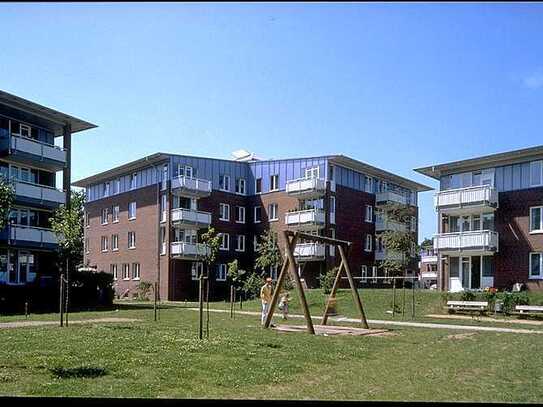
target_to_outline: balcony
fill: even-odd
[[[375,228],[376,232],[391,231],[406,232],[407,230],[407,225],[400,222],[393,221],[389,219],[377,218],[375,224]]]
[[[325,244],[319,243],[300,243],[295,245],[294,253],[293,253],[297,260],[301,262],[310,261],[320,261],[325,259]]]
[[[196,259],[200,259],[207,253],[209,253],[209,249],[206,244],[200,243],[171,242],[171,255],[176,258],[183,259],[190,259],[188,260]]]
[[[391,260],[400,261],[404,258],[403,257],[402,253],[384,249],[382,250],[376,250],[375,253],[375,260],[378,261]]]
[[[199,211],[181,208],[172,209],[171,214],[171,221],[173,225],[180,227],[188,227],[207,228],[211,223],[211,213],[207,212]]]
[[[301,199],[315,199],[323,196],[326,192],[326,180],[319,178],[303,178],[294,180],[287,181],[286,186],[286,191],[288,195],[299,197]]]
[[[385,191],[387,192],[382,192],[376,193],[376,203],[381,203],[383,204],[388,202],[401,204],[406,205],[408,204],[408,200],[406,196],[400,194],[392,191]]]
[[[321,228],[325,226],[325,214],[324,210],[320,209],[308,209],[310,210],[305,210],[293,212],[289,212],[285,214],[285,224],[290,227],[295,228],[298,230],[313,230],[317,228]]]
[[[46,248],[54,248],[58,243],[57,235],[50,229],[21,225],[9,225],[7,234],[12,245],[16,245]]]
[[[474,207],[478,210],[483,209],[490,209],[495,210],[498,206],[498,192],[494,187],[487,185],[442,191],[434,195],[434,205],[436,209],[444,213],[455,215],[460,215],[469,213]]]
[[[437,263],[438,259],[437,253],[427,252],[421,252],[420,255],[421,260],[420,260],[422,264],[433,263]]]
[[[60,204],[64,204],[66,197],[64,191],[51,187],[22,181],[14,180],[13,182],[15,190],[16,200],[31,204],[35,204],[55,207]]]
[[[40,162],[41,166],[54,170],[60,170],[65,166],[67,158],[66,151],[54,145],[48,144],[29,138],[15,135],[11,135],[9,143],[10,149],[10,159],[20,162],[27,163],[33,163]]]
[[[193,178],[185,176],[180,176],[172,178],[171,185],[172,193],[177,195],[188,196],[198,198],[210,196],[212,188],[212,184],[211,181],[203,179]]]
[[[475,231],[439,234],[434,237],[434,250],[439,250],[440,253],[447,254],[456,254],[464,252],[467,252],[471,255],[476,255],[493,254],[498,251],[498,233],[493,231],[485,230],[478,231]]]

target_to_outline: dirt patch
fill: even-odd
[[[463,333],[461,334],[454,334],[448,335],[447,334],[446,339],[454,340],[473,339],[474,339],[473,336],[477,334],[475,333]]]

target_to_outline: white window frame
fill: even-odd
[[[278,212],[279,212],[277,203],[270,203],[268,206],[269,219],[267,220],[270,222],[274,222],[279,220],[279,216]],[[272,208],[275,208],[275,210],[272,210]]]
[[[89,214],[88,211],[85,211],[84,214],[84,224],[86,228],[89,228],[90,226],[89,218]]]
[[[110,273],[112,274],[113,278],[114,281],[118,280],[118,269],[117,264],[110,264]]]
[[[32,129],[31,126],[30,126],[26,124],[20,123],[19,134],[22,138],[23,137],[31,139],[32,138],[31,135],[32,134],[31,129]],[[28,135],[23,135],[23,129],[27,131]]]
[[[120,208],[119,205],[114,205],[112,209],[112,223],[118,223],[119,221]]]
[[[245,207],[241,206],[236,206],[236,218],[235,222],[241,224],[245,224],[246,222],[246,212]],[[243,216],[238,216],[241,215]]]
[[[161,249],[160,255],[165,255],[167,251],[166,238],[166,228],[165,226],[161,226],[160,229],[160,236],[159,234]]]
[[[101,225],[107,225],[109,220],[109,208],[107,207],[108,208],[103,208],[101,212]],[[105,218],[104,216],[105,213]]]
[[[320,174],[320,170],[319,166],[315,166],[317,167],[306,168],[304,172],[304,175],[306,179],[314,179],[314,178],[318,179]]]
[[[367,272],[367,266],[365,265],[361,265],[361,281],[362,283],[366,283],[368,279]]]
[[[218,265],[216,277],[216,281],[226,281],[227,277],[227,264],[223,264],[225,263]]]
[[[539,234],[543,233],[543,206],[535,206],[529,208],[529,233],[532,234]],[[532,231],[532,210],[534,210],[535,209],[539,209],[540,213],[540,225],[539,229],[533,229]]]
[[[219,249],[220,250],[224,251],[228,251],[230,248],[229,249],[230,235],[227,233],[220,233],[221,237],[221,243]]]
[[[125,282],[126,281],[130,280],[130,264],[128,263],[123,263],[122,266],[122,278]],[[125,272],[126,270],[126,274]]]
[[[262,177],[258,177],[260,178],[255,178],[255,194],[261,194],[263,193],[262,186]],[[257,188],[258,182],[260,179],[260,191],[257,191]]]
[[[531,280],[536,280],[543,279],[543,252],[530,252],[529,255],[529,269],[528,278]],[[539,275],[535,276],[532,275],[532,255],[533,255],[535,254],[539,255]]]
[[[119,244],[118,234],[115,234],[111,235],[111,250],[114,251],[118,251],[119,249],[119,247],[118,242]],[[113,238],[115,237],[116,239]]]
[[[141,270],[140,263],[134,262],[136,263],[132,263],[132,280],[140,280],[141,274]],[[137,273],[136,271],[137,269]]]
[[[272,174],[274,175],[270,175],[270,192],[279,190],[279,174]]]
[[[254,223],[261,223],[262,219],[262,206],[254,206],[253,215]],[[257,210],[259,207],[260,209],[260,218],[257,220],[256,216]]]
[[[110,196],[110,182],[105,182],[104,184],[103,197],[107,197]]]
[[[137,217],[137,205],[136,201],[131,201],[133,202],[129,202],[128,207],[128,220],[135,220]],[[131,207],[133,204],[133,212],[131,215]]]
[[[365,208],[365,222],[372,223],[373,221],[373,206],[371,205],[366,205]]]
[[[367,193],[373,193],[373,177],[369,176],[366,175],[364,179],[364,191]]]
[[[121,180],[122,179],[118,178],[115,181],[115,188],[114,188],[117,194],[119,194],[121,191]]]
[[[530,162],[530,186],[533,187],[538,186],[542,186],[543,184],[543,161],[534,161]],[[540,166],[539,177],[539,183],[534,183],[532,179],[532,175],[533,171],[532,172],[532,167],[536,165],[536,164]]]
[[[137,188],[137,172],[131,175],[130,184],[130,190],[138,189]]]
[[[136,235],[135,231],[128,231],[128,249],[136,249]],[[134,238],[131,238],[132,237]]]
[[[225,174],[220,175],[220,177],[222,181],[222,188],[219,184],[219,190],[224,191],[230,191],[230,176]]]
[[[366,234],[365,236],[364,251],[367,252],[372,252],[373,248],[373,236],[370,234]],[[369,250],[368,248],[369,245]]]
[[[101,252],[108,252],[108,236],[101,236]]]
[[[238,178],[236,181],[236,189],[235,193],[239,195],[246,195],[246,180],[243,178]],[[242,187],[243,185],[243,189]]]
[[[376,278],[377,276],[377,268],[376,266],[372,266],[371,271],[372,271],[371,275],[372,273],[372,281],[373,283],[377,283],[378,279]]]
[[[246,241],[245,236],[246,235],[237,235],[236,242],[236,247],[235,251],[240,252],[245,252]],[[240,246],[240,242],[242,243]]]
[[[230,221],[230,205],[225,203],[220,203],[219,206],[220,211],[219,212],[219,220],[224,221]],[[225,215],[225,211],[227,216],[226,217],[222,217]]]
[[[196,281],[199,279],[199,272],[203,272],[203,262],[192,262],[191,267],[191,280]]]
[[[90,241],[88,237],[86,237],[85,240],[84,244],[85,248],[85,254],[89,254],[90,252],[90,247],[89,249]]]

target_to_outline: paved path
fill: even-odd
[[[0,329],[16,328],[23,327],[41,326],[54,325],[59,325],[59,321],[16,321],[10,322],[0,323]],[[123,318],[118,318],[113,317],[109,318],[104,318],[81,320],[69,320],[68,326],[72,324],[104,323],[133,322],[140,321],[139,319]]]
[[[496,318],[481,316],[452,315],[444,314],[429,314],[424,316],[426,317],[436,319],[476,320],[480,321],[497,323],[514,324],[521,324],[528,325],[543,326],[543,320],[517,319],[512,319]]]
[[[457,330],[480,331],[504,333],[538,334],[543,334],[543,330],[539,330],[492,327],[461,325],[430,323],[401,321],[379,320],[374,320],[368,319],[368,323],[372,324],[381,325],[403,326],[408,327],[440,329]],[[360,319],[341,317],[329,317],[329,320],[340,322],[359,323]],[[250,311],[236,311],[235,314],[252,315],[262,315],[258,312]],[[210,312],[228,313],[231,311],[229,310],[210,309]],[[304,316],[299,314],[289,314],[289,317],[296,318],[304,318]],[[198,311],[198,308],[184,308],[188,310]],[[320,320],[321,316],[314,316],[311,318]]]

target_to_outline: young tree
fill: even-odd
[[[433,240],[429,238],[425,238],[421,244],[420,245],[421,248],[424,249],[432,249],[433,247]]]
[[[59,245],[59,254],[63,265],[68,258],[71,270],[83,262],[84,234],[84,207],[86,196],[84,191],[71,191],[71,203],[69,208],[65,205],[60,206],[54,213],[50,221],[51,226],[57,237]]]
[[[228,275],[236,291],[240,291],[243,285],[243,281],[246,271],[239,268],[237,259],[229,263],[228,264]]]
[[[4,229],[7,226],[8,222],[9,213],[14,200],[15,194],[12,186],[6,178],[0,175],[0,230]]]
[[[221,235],[216,233],[215,229],[213,227],[209,227],[206,232],[202,234],[200,238],[201,242],[205,245],[204,253],[202,259],[206,267],[206,275],[209,276],[209,270],[210,266],[214,264],[216,259],[221,242]]]
[[[384,246],[389,252],[395,252],[400,254],[401,259],[387,259],[381,262],[381,267],[389,272],[390,275],[395,276],[404,274],[410,263],[416,259],[417,255],[417,243],[415,238],[410,229],[410,220],[412,215],[409,206],[395,203],[384,206],[385,216],[390,220],[407,226],[404,230],[388,230],[382,234],[382,238]],[[415,253],[412,252],[415,247]]]
[[[277,233],[269,229],[264,233],[264,234],[256,248],[257,256],[255,263],[256,267],[265,270],[271,267],[276,267],[282,263],[282,259],[280,250],[278,245],[277,238]]]

